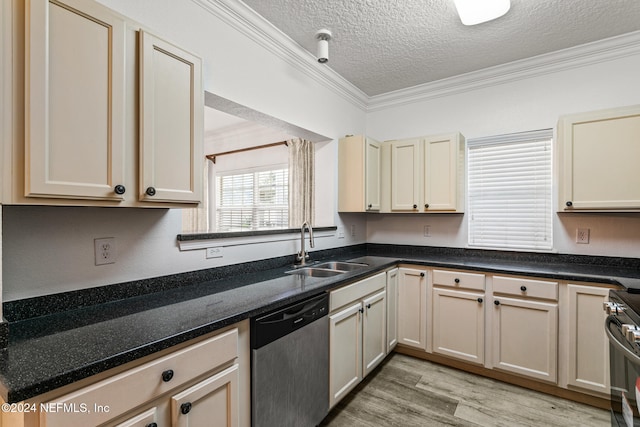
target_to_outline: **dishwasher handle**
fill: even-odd
[[[308,324],[328,315],[329,299],[327,292],[308,299],[277,310],[255,318],[251,318],[251,349],[257,349],[274,341]]]

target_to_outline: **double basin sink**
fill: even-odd
[[[310,277],[330,277],[342,274],[369,266],[368,264],[352,262],[336,261],[328,261],[306,267],[303,267],[288,271],[285,273],[300,275]]]

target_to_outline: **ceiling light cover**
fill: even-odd
[[[464,25],[475,25],[495,19],[507,13],[510,8],[510,0],[454,0],[455,5],[461,20]]]

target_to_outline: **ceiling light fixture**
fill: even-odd
[[[332,39],[332,34],[330,30],[326,29],[321,29],[316,33],[315,38],[318,40],[317,45],[317,59],[319,63],[325,63],[329,60],[328,41]]]
[[[468,26],[478,24],[492,20],[502,16],[507,13],[510,8],[510,0],[454,0],[455,5],[461,20],[463,24]]]

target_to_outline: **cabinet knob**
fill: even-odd
[[[158,423],[153,422],[148,424],[144,427],[158,427],[157,424]]]
[[[372,208],[372,204],[369,204],[368,207],[368,209],[371,209]]]
[[[573,204],[572,201],[567,201],[566,204],[567,207],[572,207]]]
[[[145,192],[148,196],[154,196],[156,194],[156,190],[155,188],[150,186],[150,187],[147,188]]]
[[[424,277],[425,275],[424,271],[423,273],[422,271],[420,274],[421,277]]]
[[[428,203],[424,205],[425,208],[429,208],[429,204]]]
[[[162,379],[164,382],[168,382],[172,379],[174,375],[174,371],[170,369],[163,372],[162,373]]]
[[[364,313],[364,309],[362,308],[361,307],[358,311],[361,313]]]
[[[457,285],[458,284],[460,283],[460,279],[459,278],[455,278],[454,281]]]
[[[522,292],[526,292],[527,290],[526,285],[525,287],[524,285],[520,287],[520,289]]]
[[[181,403],[180,409],[182,414],[187,414],[191,411],[192,407],[192,403],[191,402],[187,402],[182,404]]]
[[[121,185],[116,185],[114,188],[114,193],[118,195],[120,195],[124,194],[126,190],[125,186]]]
[[[417,209],[417,204],[414,204],[413,207],[413,209]]]
[[[477,302],[480,303],[484,302],[483,301],[483,298],[477,298]]]
[[[495,299],[494,303],[497,307],[498,306],[500,305],[500,301],[496,300]]]
[[[371,304],[370,303],[366,305],[366,308],[369,309],[371,308]]]

